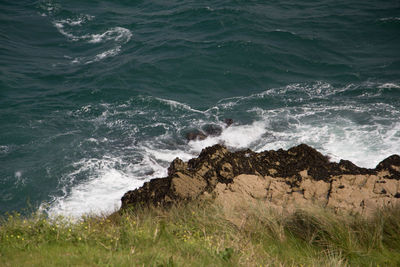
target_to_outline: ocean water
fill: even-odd
[[[78,216],[87,213],[106,213],[118,209],[123,192],[139,187],[152,178],[165,176],[170,162],[176,157],[187,160],[195,156],[206,146],[222,142],[232,150],[248,148],[258,151],[291,147],[303,143],[313,146],[333,160],[348,159],[360,166],[372,168],[387,156],[400,153],[400,1],[354,0],[296,1],[292,0],[266,1],[217,0],[211,1],[172,1],[81,0],[60,1],[54,0],[22,1],[0,0],[0,212],[42,209],[52,215]],[[200,141],[186,141],[188,132],[220,126],[222,134]],[[228,128],[223,121],[229,117],[235,123]]]

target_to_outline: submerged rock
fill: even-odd
[[[223,129],[221,126],[214,124],[208,124],[210,125],[205,125],[202,130],[195,129],[190,131],[186,134],[186,139],[187,141],[198,140],[203,140],[210,136],[218,136],[222,134]],[[232,119],[228,118],[224,120],[225,126],[227,128],[233,124],[234,122]]]
[[[186,138],[188,141],[197,140],[203,140],[207,138],[207,136],[204,132],[197,130],[193,131],[192,131],[186,134]]]
[[[204,132],[208,135],[206,136],[217,136],[221,135],[223,128],[221,126],[217,125],[210,124],[203,127]]]
[[[146,183],[140,188],[126,193],[122,198],[122,209],[138,204],[151,205],[166,205],[198,199],[210,199],[222,205],[224,209],[233,209],[251,203],[263,203],[268,206],[283,210],[289,211],[299,207],[314,204],[330,208],[336,211],[345,211],[364,214],[372,213],[376,208],[400,203],[400,156],[393,155],[379,163],[375,169],[361,168],[349,161],[342,160],[338,163],[330,162],[328,158],[307,145],[303,144],[287,150],[267,151],[256,153],[250,150],[231,152],[222,145],[216,145],[203,149],[198,157],[185,162],[177,158],[173,161],[168,169],[168,177],[155,179]]]

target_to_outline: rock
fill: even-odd
[[[390,175],[391,178],[395,179],[400,180],[400,156],[398,155],[392,155],[384,160],[378,164],[376,169],[379,171],[385,171],[385,170],[389,171]]]
[[[207,136],[207,135],[201,131],[197,130],[190,132],[186,134],[186,138],[188,141],[197,140],[203,140],[208,137]]]
[[[217,136],[221,135],[222,131],[222,128],[220,126],[211,124],[209,125],[207,125],[203,127],[204,132],[208,135],[206,136]]]
[[[370,214],[379,207],[400,204],[400,157],[396,155],[391,156],[379,163],[375,169],[360,168],[349,161],[342,160],[338,163],[330,162],[328,158],[309,146],[302,144],[287,150],[267,151],[256,153],[250,150],[231,152],[222,145],[216,145],[203,149],[198,157],[185,162],[177,158],[173,161],[168,169],[168,177],[151,180],[138,189],[128,192],[123,196],[121,210],[133,205],[159,205],[166,206],[176,203],[194,200],[210,199],[221,205],[225,211],[261,202],[270,207],[289,212],[303,206],[317,205],[332,209],[337,212],[345,212],[365,214]]]
[[[195,140],[203,140],[207,138],[209,136],[217,136],[221,135],[223,129],[219,125],[210,124],[203,127],[203,130],[200,130],[196,129],[191,131],[186,134],[186,140],[190,141]],[[226,124],[226,128],[233,124],[234,120],[228,118],[224,120],[224,123]]]
[[[226,125],[228,127],[234,123],[233,119],[229,118],[225,118],[227,119],[224,119],[224,122]]]

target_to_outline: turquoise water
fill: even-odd
[[[364,167],[373,167],[384,158],[400,151],[400,3],[396,1],[227,1],[21,1],[3,1],[0,7],[0,212],[39,208],[52,214],[77,215],[87,212],[109,212],[119,207],[119,200],[125,191],[136,188],[152,178],[165,176],[169,162],[178,156],[185,160],[195,156],[205,147],[217,143],[223,143],[232,149],[250,148],[257,151],[290,147],[302,143],[310,144],[334,160],[344,158]],[[189,131],[220,126],[223,134],[201,141],[187,141],[185,137]],[[223,121],[229,117],[236,123],[227,128]]]

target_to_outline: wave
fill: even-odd
[[[198,154],[203,148],[217,144],[222,144],[232,149],[243,149],[256,146],[256,142],[257,144],[267,132],[267,124],[265,121],[261,120],[248,125],[235,125],[228,127],[223,130],[219,136],[212,136],[203,140],[198,140],[190,141],[189,144],[190,150]]]
[[[127,29],[122,27],[115,27],[101,34],[94,34],[86,35],[82,36],[82,38],[87,39],[89,43],[97,43],[112,40],[123,44],[129,42],[132,36],[132,32]]]
[[[119,54],[122,50],[122,46],[130,41],[132,37],[132,33],[129,29],[119,26],[110,28],[101,33],[83,33],[91,28],[89,27],[82,28],[89,22],[95,22],[95,16],[87,14],[78,14],[80,15],[71,14],[70,17],[61,17],[62,6],[52,1],[45,1],[39,6],[44,13],[39,13],[42,15],[49,16],[53,25],[61,35],[67,38],[68,41],[73,42],[83,42],[87,44],[98,45],[104,44],[103,52],[98,52],[94,55],[88,55],[75,57],[70,55],[65,55],[64,58],[71,59],[70,64],[89,64],[100,61],[106,58],[113,57]],[[111,43],[112,48],[109,47]],[[90,54],[89,50],[87,53]]]
[[[159,98],[156,97],[155,99],[170,106],[171,109],[183,109],[189,111],[200,113],[204,113],[205,112],[195,109],[191,108],[189,105],[172,100]]]
[[[75,58],[70,62],[73,64],[82,64],[80,63],[86,64],[90,64],[104,59],[108,57],[112,57],[117,55],[121,50],[121,46],[118,46],[114,48],[103,52],[96,55],[92,57],[79,57]]]
[[[0,145],[0,154],[8,154],[10,150],[9,146],[5,145]]]
[[[388,22],[395,22],[400,21],[400,17],[386,17],[384,18],[380,18],[379,21]]]
[[[86,14],[82,14],[75,18],[69,18],[56,21],[53,22],[60,24],[58,26],[62,28],[65,26],[63,25],[76,26],[80,26],[85,23],[94,19],[96,17]]]
[[[122,45],[130,41],[132,34],[128,29],[121,27],[115,27],[108,30],[101,34],[87,34],[78,36],[66,31],[64,28],[64,23],[75,26],[77,25],[80,26],[83,22],[82,20],[74,21],[65,20],[61,21],[56,21],[53,23],[60,33],[67,37],[70,41],[79,41],[83,40],[91,44],[96,44],[111,41],[117,44],[112,48],[97,54],[93,56],[80,57],[76,57],[70,62],[73,64],[90,64],[94,62],[100,61],[106,58],[113,57],[119,54],[121,50]]]
[[[177,157],[186,161],[198,155],[203,148],[216,144],[223,144],[233,150],[249,148],[258,152],[271,149],[288,148],[303,143],[313,146],[332,160],[347,159],[362,167],[373,168],[380,161],[390,155],[400,153],[400,108],[393,104],[381,103],[378,98],[370,97],[375,101],[367,105],[362,101],[356,99],[365,92],[361,88],[383,90],[380,88],[395,88],[396,83],[366,83],[358,85],[350,84],[340,88],[324,82],[306,84],[293,84],[278,88],[272,88],[260,93],[239,97],[223,99],[205,111],[198,110],[189,104],[163,98],[146,96],[137,96],[120,103],[107,103],[86,105],[68,114],[96,128],[96,133],[106,132],[108,136],[91,136],[78,149],[86,150],[104,151],[103,157],[86,157],[73,164],[73,171],[65,175],[60,183],[64,194],[55,198],[48,209],[49,213],[77,216],[90,212],[111,212],[119,208],[121,196],[127,191],[138,187],[150,179],[157,177],[164,177],[170,162]],[[185,141],[185,134],[191,131],[205,131],[210,125],[221,129],[220,134],[201,140]],[[227,118],[234,118],[234,123],[228,127],[223,121]],[[351,97],[338,98],[349,91],[357,91]],[[271,105],[274,101],[280,101],[287,104]],[[297,100],[300,96],[309,100],[301,102]]]
[[[76,26],[76,25],[80,26],[83,22],[82,20],[74,21],[71,22],[67,20],[61,20],[59,21],[54,21],[53,24],[61,34],[65,36],[72,41],[78,41],[82,40],[93,44],[109,41],[111,40],[120,44],[124,44],[130,41],[132,34],[128,29],[121,27],[115,27],[108,30],[103,33],[99,34],[86,34],[78,36],[66,31],[64,27],[66,24],[71,25],[71,23],[77,23],[72,25]]]
[[[60,197],[55,197],[48,208],[46,204],[42,204],[41,210],[46,210],[52,216],[60,215],[77,218],[85,214],[108,214],[119,208],[119,202],[122,195],[126,192],[127,188],[136,188],[142,185],[144,182],[156,177],[166,176],[166,170],[148,157],[144,156],[143,160],[136,164],[132,165],[124,161],[121,157],[107,155],[102,158],[86,158],[74,164],[77,169],[64,177],[62,190],[65,194]],[[86,181],[74,184],[75,179],[81,174],[85,174],[90,178]]]
[[[396,89],[400,89],[400,85],[395,83],[385,83],[383,84],[378,86],[378,88],[387,89],[393,88]]]

